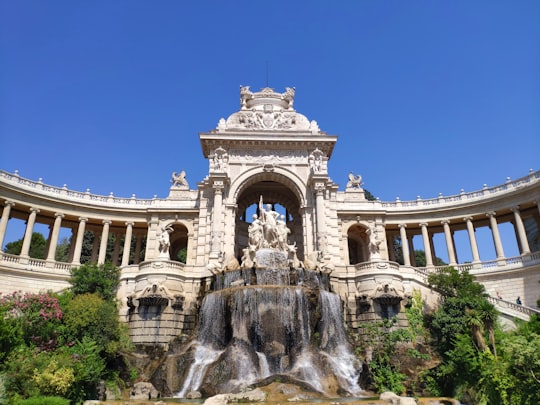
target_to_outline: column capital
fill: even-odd
[[[486,216],[492,218],[490,217],[494,217],[496,216],[496,212],[495,211],[492,211],[488,212],[485,214]]]
[[[61,218],[63,219],[65,215],[62,213],[57,212],[54,214],[55,218]]]
[[[518,205],[510,207],[510,210],[515,213],[519,213],[520,207],[521,206]]]
[[[36,213],[36,214],[40,212],[40,209],[33,207],[32,207],[29,209],[30,213]]]
[[[106,219],[101,222],[105,225],[110,225],[112,222],[112,220],[108,219]]]
[[[451,223],[450,219],[443,219],[442,221],[441,219],[441,224],[445,225],[446,223],[447,225]]]
[[[463,217],[463,221],[467,222],[471,222],[473,218],[471,217],[473,216],[466,216],[468,217]]]
[[[128,221],[124,223],[126,224],[124,225],[129,226],[134,226],[134,222],[132,221]]]
[[[12,207],[16,205],[17,204],[13,201],[9,200],[5,200],[4,205],[6,206],[10,206]]]
[[[397,225],[399,226],[397,227],[402,228],[407,228],[407,224],[403,223],[401,223]]]
[[[425,228],[429,225],[427,223],[423,222],[418,224],[420,225],[419,226],[423,228]]]
[[[78,218],[79,222],[85,222],[85,224],[88,220],[88,218],[84,217],[80,217]]]

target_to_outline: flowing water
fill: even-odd
[[[191,392],[198,391],[206,395],[229,392],[236,392],[248,386],[266,381],[283,379],[300,384],[320,393],[345,392],[352,396],[361,396],[363,391],[358,384],[361,369],[361,365],[352,352],[347,340],[339,296],[329,291],[328,277],[315,272],[302,269],[292,270],[283,265],[283,258],[272,256],[272,252],[265,252],[264,262],[277,266],[227,272],[214,281],[214,290],[205,297],[202,303],[196,337],[185,350],[190,356],[189,366],[184,374],[182,388],[174,397],[184,398]]]

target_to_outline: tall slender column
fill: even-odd
[[[132,234],[134,222],[126,222],[126,232],[124,242],[122,259],[121,266],[125,266],[129,265],[130,252],[131,246]]]
[[[32,208],[30,210],[30,214],[28,219],[24,237],[20,255],[22,257],[27,258],[29,257],[29,253],[33,231],[34,226],[37,215],[40,209]]]
[[[443,220],[441,222],[443,226],[445,237],[446,246],[449,260],[449,266],[453,266],[457,265],[457,262],[455,253],[453,236],[450,229],[450,221],[448,220]]]
[[[136,234],[136,240],[134,256],[134,264],[139,264],[140,262],[140,254],[142,246],[142,237],[144,237],[140,234]]]
[[[427,223],[420,223],[421,230],[424,247],[425,256],[426,260],[426,267],[432,267],[433,265],[433,260],[431,252],[430,239],[428,233],[427,227]]]
[[[527,238],[524,225],[519,210],[519,206],[510,208],[514,214],[514,217],[518,235],[521,248],[521,255],[530,254],[530,249]]]
[[[326,218],[325,216],[324,201],[324,183],[318,183],[315,185],[316,197],[316,210],[317,232],[317,244],[318,250],[325,252],[327,249],[327,239],[325,222]]]
[[[14,202],[10,201],[5,201],[5,203],[4,207],[2,211],[2,216],[0,220],[0,251],[2,251],[4,241],[7,228],[7,226],[10,216],[11,209],[15,204]]]
[[[115,239],[114,247],[112,257],[112,264],[116,266],[118,265],[119,252],[120,248],[120,240],[121,238],[119,233],[115,233],[114,235]]]
[[[93,263],[97,263],[98,254],[100,237],[99,236],[98,231],[94,228],[92,231],[94,237],[93,238],[92,250],[91,255],[90,262]]]
[[[504,252],[501,240],[497,222],[496,217],[496,212],[489,212],[485,215],[489,217],[489,218],[492,235],[496,252],[497,258],[499,261],[505,258]]]
[[[471,249],[473,258],[472,262],[475,263],[479,263],[480,259],[478,247],[475,235],[475,230],[474,225],[472,221],[472,217],[466,217],[462,219],[466,222],[470,244]]]
[[[211,247],[210,258],[218,258],[221,252],[222,234],[222,202],[223,198],[222,193],[224,185],[223,181],[214,181],[213,187],[214,191],[214,202],[212,224],[212,232]]]
[[[402,251],[404,263],[404,265],[409,266],[411,265],[409,246],[409,245],[406,232],[406,224],[399,224],[400,231],[400,235],[402,247]]]
[[[60,213],[55,213],[55,219],[51,235],[47,258],[46,260],[50,262],[55,262],[55,257],[61,225],[61,222],[64,215]]]
[[[109,231],[110,226],[111,222],[110,220],[104,220],[103,223],[103,227],[101,235],[101,240],[100,244],[98,260],[97,264],[100,265],[105,263],[107,246]]]
[[[414,244],[413,235],[407,235],[407,238],[409,246],[409,253],[411,264],[412,266],[416,267],[417,265],[415,253]]]
[[[83,217],[79,217],[79,222],[73,257],[72,264],[77,265],[81,264],[80,260],[85,231],[86,223],[88,219]]]
[[[388,237],[389,235],[387,248],[389,253],[389,258],[390,260],[395,262],[396,261],[395,242],[395,235],[392,233],[390,233],[389,232]]]

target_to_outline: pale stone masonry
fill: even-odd
[[[58,290],[68,287],[69,269],[80,265],[84,233],[89,232],[95,237],[91,260],[100,264],[110,259],[121,268],[121,285],[118,292],[121,319],[129,323],[133,341],[143,344],[165,344],[176,336],[192,332],[201,298],[212,287],[213,273],[237,269],[242,264],[248,242],[248,229],[261,198],[279,211],[290,231],[287,242],[296,252],[295,262],[331,270],[331,285],[345,303],[345,319],[353,329],[361,322],[397,315],[404,322],[403,307],[415,289],[421,292],[428,308],[436,305],[437,296],[427,285],[427,273],[437,270],[433,235],[442,235],[450,265],[467,269],[482,282],[503,314],[525,318],[536,309],[536,301],[540,296],[540,172],[531,172],[519,179],[473,192],[424,200],[386,202],[366,200],[361,176],[352,172],[344,175],[344,191],[327,174],[337,137],[321,130],[316,122],[299,113],[293,108],[295,89],[289,87],[282,94],[267,87],[255,93],[245,86],[240,88],[240,110],[219,120],[216,129],[199,134],[203,156],[208,162],[208,174],[194,189],[187,183],[185,171],[171,168],[171,188],[168,198],[143,199],[96,195],[51,186],[0,170],[0,245],[4,245],[11,218],[23,219],[27,224],[20,256],[0,253],[0,292]],[[37,223],[49,225],[48,248],[45,261],[29,257],[32,231]],[[476,237],[477,228],[487,228],[492,236],[496,259],[483,261]],[[56,262],[54,256],[61,228],[72,231],[68,263]],[[520,255],[507,258],[499,230],[502,224],[511,224]],[[473,263],[462,263],[453,236],[456,231],[467,231]],[[417,268],[414,260],[414,249],[425,251],[427,267]],[[114,239],[114,253],[107,258],[107,239]],[[186,252],[186,264],[176,260],[183,248]],[[421,238],[421,246],[414,246],[412,237]],[[521,296],[522,306],[515,305],[516,296]],[[502,292],[503,300],[496,299],[496,291]]]

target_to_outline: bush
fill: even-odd
[[[51,396],[38,396],[26,399],[21,399],[17,400],[17,405],[70,405],[70,400],[61,397]]]
[[[119,283],[119,269],[110,263],[107,263],[99,266],[95,264],[85,264],[77,268],[71,269],[71,275],[70,282],[72,286],[71,289],[75,295],[90,293],[98,293],[103,299],[112,301],[116,298],[116,293]]]

